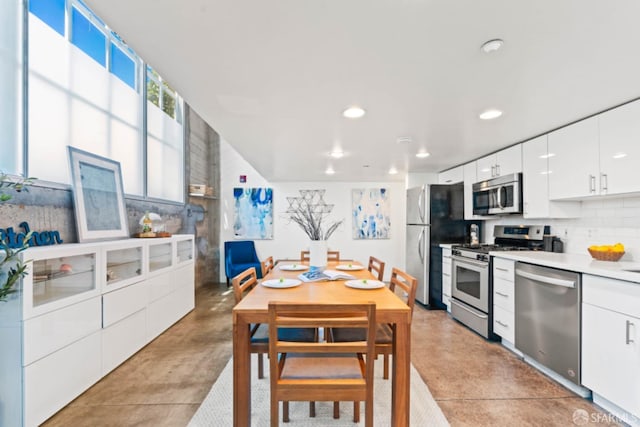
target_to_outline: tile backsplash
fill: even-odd
[[[640,196],[629,197],[603,198],[581,202],[581,212],[579,218],[565,219],[524,219],[520,216],[514,217],[505,216],[485,221],[484,242],[493,242],[493,225],[529,224],[540,225],[550,225],[552,234],[558,236],[564,243],[564,251],[570,253],[583,254],[587,255],[587,247],[591,245],[613,244],[619,242],[625,245],[625,254],[622,261],[640,261]]]

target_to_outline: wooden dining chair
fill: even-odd
[[[328,252],[327,250],[327,260],[330,261],[336,261],[336,262],[340,261],[340,252],[338,251],[333,251],[329,250]],[[302,250],[300,256],[301,262],[306,262],[310,261],[310,251],[306,250]]]
[[[405,301],[410,308],[412,316],[417,288],[417,279],[403,271],[393,267],[390,283],[389,281],[389,289]],[[378,324],[376,328],[375,349],[375,356],[383,355],[383,379],[389,379],[389,357],[393,352],[393,325],[389,324]],[[361,329],[349,328],[329,329],[329,338],[331,341],[342,342],[363,339],[365,332]],[[334,417],[339,417],[339,401],[334,399]],[[359,410],[359,402],[354,401],[354,419]]]
[[[385,265],[386,263],[370,255],[368,265],[368,271],[375,275],[379,281],[383,281]]]
[[[263,279],[267,274],[273,270],[275,264],[272,256],[270,256],[261,262],[262,275]]]
[[[375,345],[375,303],[353,304],[303,304],[288,302],[269,302],[269,343],[271,406],[271,427],[277,427],[279,420],[279,402],[283,400],[283,414],[285,421],[288,420],[288,401],[323,401],[346,400],[365,401],[365,426],[373,427],[373,376]],[[278,339],[278,328],[293,328],[314,327],[330,327],[334,329],[349,328],[360,328],[365,331],[365,340],[352,342],[286,342]]]
[[[264,366],[263,355],[268,353],[268,342],[269,338],[268,331],[268,326],[264,324],[252,324],[250,327],[250,352],[257,354],[258,360],[258,379],[264,378]],[[252,267],[235,276],[232,280],[232,284],[234,291],[234,295],[236,304],[241,301],[244,296],[258,284],[256,269]],[[282,331],[279,339],[288,340],[317,341],[318,333],[317,329],[308,328],[302,329],[290,329]]]

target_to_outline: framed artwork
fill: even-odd
[[[73,195],[78,237],[79,242],[83,242],[99,240],[126,238],[129,234],[123,188],[121,171],[119,162],[68,146],[69,159],[73,189]]]
[[[384,188],[375,188],[371,189],[352,189],[352,231],[353,239],[386,239],[390,238],[391,223],[390,214],[389,190]]]
[[[268,240],[273,239],[273,190],[270,188],[234,188],[234,237],[237,239],[251,239]]]

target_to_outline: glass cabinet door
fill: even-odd
[[[153,272],[165,268],[172,266],[172,242],[166,243],[149,245],[149,272]]]
[[[97,285],[96,276],[96,258],[94,253],[64,257],[36,260],[33,263],[33,296],[32,306],[37,307],[55,301],[89,291],[95,290]]]
[[[125,248],[110,250],[106,252],[106,282],[107,286],[111,286],[133,280],[137,277],[142,275],[142,246]]]
[[[178,263],[182,263],[193,259],[193,241],[191,239],[187,240],[177,241],[177,259]]]

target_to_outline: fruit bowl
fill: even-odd
[[[593,259],[604,261],[616,261],[620,260],[625,253],[624,251],[606,251],[596,250],[589,248],[588,250]]]

